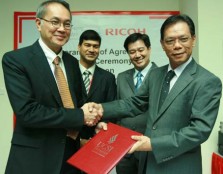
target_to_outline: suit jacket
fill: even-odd
[[[16,116],[16,125],[13,134],[10,153],[6,169],[6,173],[14,174],[46,174],[50,173],[59,174],[61,169],[63,159],[67,129],[71,129],[80,130],[84,123],[83,111],[80,109],[64,109],[62,103],[55,79],[48,63],[45,55],[37,40],[33,45],[20,49],[6,53],[3,57],[2,64],[4,73],[5,83],[11,105]],[[75,106],[78,107],[81,99],[81,75],[78,66],[78,61],[68,53],[64,52],[62,59],[66,70],[67,78],[73,101]],[[72,151],[75,149],[69,149]]]
[[[146,112],[148,116],[147,125],[145,135],[151,138],[152,150],[151,152],[141,152],[139,171],[139,173],[143,173],[143,170],[150,174],[189,174],[202,174],[202,168],[201,149],[200,144],[207,140],[213,128],[218,112],[221,95],[222,85],[220,79],[199,65],[193,59],[184,70],[176,82],[160,109],[158,110],[159,101],[161,88],[168,66],[157,68],[151,71],[145,85],[143,85],[137,96],[108,104],[103,104],[104,112],[105,117],[113,117],[123,115],[133,116],[146,109],[146,102],[148,105],[148,109]]]
[[[116,91],[117,89],[115,76],[111,73],[97,66],[96,65],[95,70],[93,76],[92,82],[90,88],[88,95],[87,93],[84,85],[83,78],[82,81],[82,85],[83,97],[83,101],[82,99],[83,104],[86,103],[90,102],[101,103],[112,101],[116,99]],[[91,127],[83,126],[83,128],[81,132],[80,133],[81,138],[88,139],[92,137],[95,133],[95,127]],[[106,121],[108,120],[103,120]]]
[[[117,79],[117,99],[122,99],[134,96],[136,95],[135,87],[134,83],[134,79],[133,77],[135,70],[134,68],[133,68],[118,74]],[[128,117],[119,119],[118,124],[120,124],[120,125],[136,131],[142,133],[144,133],[146,126],[147,115],[145,114],[140,114],[133,118],[132,117]],[[146,79],[149,73],[152,69],[156,68],[157,66],[156,64],[152,62],[152,65],[150,69],[147,73],[146,77],[143,78]],[[146,82],[145,81],[144,79],[142,85]],[[141,86],[140,88],[137,90],[140,90]]]

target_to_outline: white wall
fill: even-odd
[[[197,1],[199,0],[181,0],[179,5],[180,9],[179,9],[181,13],[186,14],[187,14],[191,17],[194,22],[196,30],[196,34],[198,34],[198,29],[197,31],[198,27],[198,3]],[[198,61],[199,55],[198,49],[199,41],[198,39],[196,45],[196,46],[193,51],[193,57],[194,57],[196,61]]]
[[[206,0],[198,1],[200,0],[181,0],[180,3],[180,10],[181,12],[189,14],[193,19],[195,21],[197,37],[196,49],[193,55],[196,56],[199,63],[201,65],[221,78],[221,81],[223,78],[223,72],[222,68],[223,62],[223,21],[222,23],[223,15],[222,10],[223,4],[223,0],[218,0],[214,1]],[[217,152],[218,148],[217,146],[218,142],[218,133],[219,129],[220,121],[223,121],[222,112],[222,101],[221,104],[217,120],[212,133],[209,138],[206,142],[202,144],[203,168],[203,174],[211,174],[211,158],[213,152]]]
[[[72,11],[129,11],[175,11],[179,10],[190,15],[195,23],[197,31],[197,37],[199,41],[196,45],[193,55],[200,64],[211,71],[222,79],[223,79],[223,72],[222,68],[223,62],[223,21],[222,23],[223,15],[222,10],[223,4],[223,0],[217,0],[213,1],[209,0],[204,0],[200,1],[196,0],[141,0],[134,1],[124,0],[88,0],[82,1],[66,0],[70,3]],[[0,31],[1,44],[0,53],[0,60],[5,52],[13,49],[13,15],[14,11],[36,11],[37,6],[43,1],[41,0],[37,0],[33,1],[29,0],[2,0],[0,7],[1,14],[0,19],[1,26]],[[4,173],[4,171],[7,160],[12,132],[12,112],[5,89],[3,75],[1,65],[0,68],[0,141],[0,173]],[[203,163],[203,174],[210,174],[211,162],[211,153],[217,150],[217,135],[219,128],[220,121],[223,121],[222,116],[222,103],[219,114],[219,115],[213,132],[207,142],[204,143],[202,147]]]
[[[199,63],[206,68],[218,76],[223,80],[223,22],[223,12],[222,14],[223,1],[221,0],[209,1],[211,0],[203,0],[198,2],[198,24],[199,26],[198,30],[199,36],[198,34],[199,44]],[[204,143],[202,147],[203,162],[204,164],[204,171],[208,171],[207,174],[211,173],[211,168],[210,163],[211,162],[207,163],[206,159],[211,159],[212,152],[217,151],[218,131],[219,131],[220,121],[223,121],[222,106],[222,101],[221,106],[215,126],[212,133],[207,142]]]

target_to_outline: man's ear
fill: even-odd
[[[38,18],[37,17],[35,21],[37,29],[39,32],[41,29],[41,20]]]

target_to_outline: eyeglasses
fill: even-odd
[[[51,24],[53,27],[58,29],[59,27],[60,29],[61,23],[63,25],[64,29],[69,30],[71,29],[73,25],[69,22],[66,22],[62,23],[61,21],[57,20],[49,20],[42,18],[40,18],[40,19],[45,21],[51,23]]]
[[[168,38],[164,40],[164,43],[169,46],[174,46],[174,45],[178,39],[178,42],[182,45],[184,45],[188,43],[188,41],[192,38],[188,36],[181,36],[183,37],[175,38]]]

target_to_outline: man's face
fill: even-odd
[[[164,38],[161,42],[163,49],[168,57],[170,62],[171,67],[174,69],[186,62],[190,57],[191,56],[193,47],[195,43],[196,38],[195,36],[191,36],[190,32],[189,27],[186,22],[178,22],[176,23],[171,25],[167,27],[164,31]]]
[[[100,45],[98,41],[90,40],[84,40],[82,44],[80,45],[78,45],[78,49],[80,56],[80,62],[84,67],[88,68],[95,64],[97,57],[98,59],[100,49]]]
[[[39,31],[42,39],[46,45],[56,53],[58,53],[61,49],[62,47],[69,39],[71,31],[71,29],[67,29],[64,27],[67,23],[69,25],[71,22],[71,17],[69,11],[63,6],[60,4],[55,3],[48,5],[46,14],[44,15],[43,19],[36,18],[36,24]],[[58,24],[59,22],[59,27],[57,27],[53,24]]]
[[[137,40],[136,42],[132,43],[131,42],[128,46],[128,53],[131,61],[135,68],[140,71],[142,70],[149,64],[150,60],[150,56],[151,48],[147,48],[143,41],[141,40]]]

